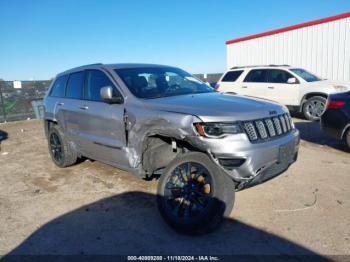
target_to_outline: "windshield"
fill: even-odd
[[[156,98],[189,94],[193,94],[215,92],[213,88],[205,84],[188,73],[180,69],[168,67],[148,67],[144,68],[137,68],[115,69],[115,71],[134,95],[139,98],[151,99]]]
[[[308,82],[321,81],[322,79],[307,71],[303,69],[299,68],[295,68],[293,69],[289,69],[303,79]]]

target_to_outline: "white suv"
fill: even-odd
[[[292,111],[302,112],[306,119],[313,120],[318,120],[324,111],[327,97],[330,93],[343,92],[350,89],[350,84],[337,83],[322,79],[315,75],[301,68],[296,68],[286,65],[276,66],[278,65],[269,65],[265,66],[256,66],[234,67],[223,74],[215,88],[219,91],[235,93],[241,95],[252,96],[276,101],[286,106]]]

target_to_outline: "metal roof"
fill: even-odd
[[[341,19],[350,17],[350,12],[345,12],[347,13],[344,13],[333,16],[307,22],[285,27],[278,29],[265,32],[247,36],[230,40],[226,41],[226,45],[245,41],[249,40],[266,36],[268,36],[285,32],[297,29],[311,26],[325,23]]]

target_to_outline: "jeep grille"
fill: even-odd
[[[249,121],[243,122],[244,129],[250,141],[254,142],[258,142],[273,138],[289,133],[293,129],[292,120],[289,114],[287,113],[285,114],[279,115],[275,117],[260,119]]]

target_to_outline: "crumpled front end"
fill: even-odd
[[[298,130],[294,128],[290,118],[290,125],[283,125],[277,126],[274,124],[270,127],[270,131],[266,126],[264,139],[258,139],[263,132],[259,133],[255,125],[256,135],[252,134],[250,129],[240,134],[231,135],[221,138],[193,137],[192,141],[197,147],[207,151],[217,165],[237,183],[237,189],[241,189],[261,183],[274,177],[284,172],[292,163],[296,161],[298,153],[300,139]],[[273,137],[269,136],[274,130],[275,132]]]
[[[164,167],[182,151],[181,147],[176,148],[181,145],[175,142],[182,142],[187,143],[189,137],[197,136],[193,128],[193,123],[201,120],[193,115],[156,111],[152,112],[140,109],[136,109],[132,111],[128,111],[127,124],[126,122],[127,136],[127,146],[126,148],[129,161],[130,171],[139,177],[143,177],[152,175],[152,172],[160,168]],[[136,121],[135,115],[138,116]]]
[[[179,154],[192,150],[206,152],[224,173],[234,180],[238,190],[263,182],[284,172],[297,158],[299,143],[299,131],[295,129],[289,114],[281,108],[271,116],[266,116],[266,112],[262,111],[259,117],[250,120],[238,121],[242,127],[243,132],[216,137],[208,137],[199,134],[195,124],[204,123],[203,118],[183,113],[154,110],[138,110],[128,111],[128,121],[127,126],[129,163],[132,172],[139,176],[147,177],[155,171],[165,167]],[[217,117],[215,122],[220,122],[221,117]],[[137,121],[133,115],[137,115]]]

